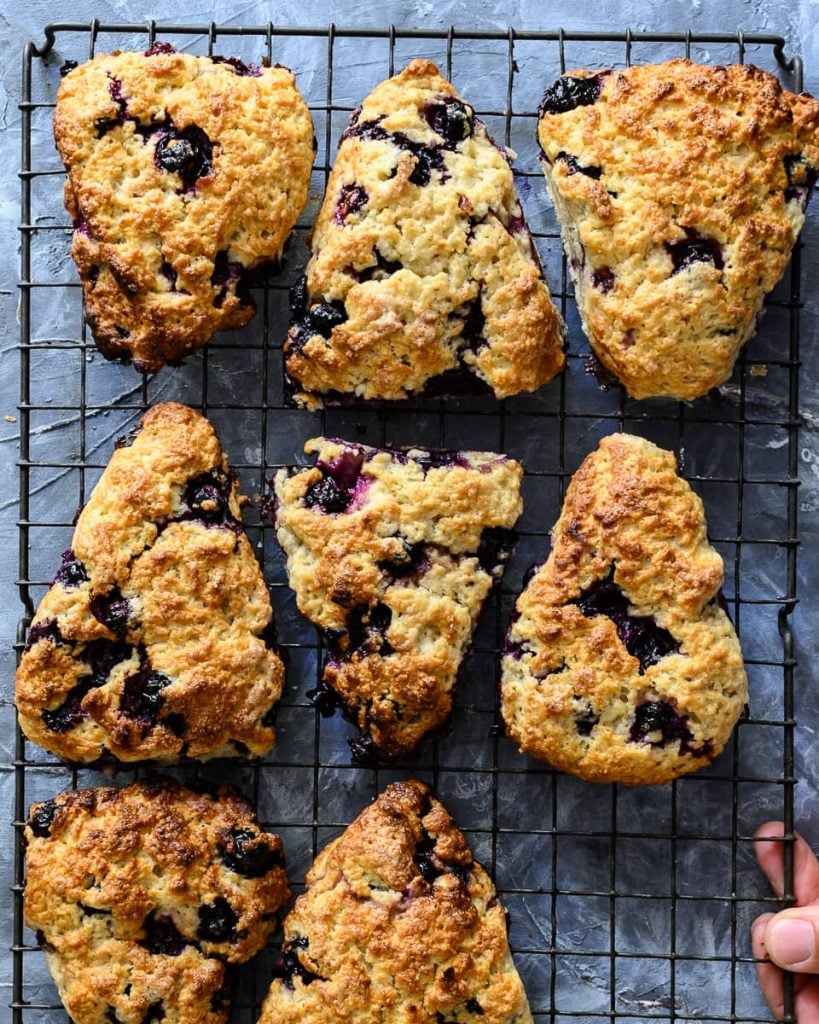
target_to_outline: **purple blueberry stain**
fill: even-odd
[[[588,619],[601,615],[608,617],[614,622],[619,637],[629,654],[638,659],[640,675],[644,673],[650,666],[659,662],[662,658],[679,651],[679,645],[671,633],[659,626],[651,616],[634,616],[629,613],[629,602],[618,585],[614,581],[614,568],[605,579],[596,581],[573,602]]]
[[[592,105],[596,103],[601,93],[604,79],[609,72],[602,72],[588,77],[577,77],[565,75],[560,78],[546,90],[539,106],[539,115],[548,114],[552,115],[565,113],[582,106]]]
[[[724,266],[722,247],[716,240],[699,234],[694,228],[685,227],[685,238],[674,242],[667,242],[663,244],[671,258],[673,265],[672,276],[699,262],[707,262],[713,264],[717,270],[722,270]]]
[[[88,642],[85,646],[81,656],[90,669],[92,685],[97,686],[104,684],[108,679],[112,670],[117,664],[130,658],[133,650],[129,644],[119,641],[112,641],[105,638],[101,638]]]
[[[348,217],[359,212],[366,204],[369,198],[366,188],[358,184],[346,184],[341,187],[337,201],[334,216],[334,223],[343,226]]]
[[[233,828],[223,833],[217,847],[222,861],[227,868],[244,877],[257,878],[264,876],[274,869],[283,867],[283,859],[280,852],[268,844],[265,834],[248,829]]]
[[[591,275],[591,282],[593,286],[604,294],[610,293],[614,288],[616,284],[616,277],[612,270],[608,267],[602,267],[593,271]]]
[[[233,68],[236,74],[241,77],[262,77],[262,67],[254,63],[247,63],[236,57],[212,56],[211,61],[216,64],[226,64]]]
[[[94,617],[111,631],[119,636],[124,635],[127,630],[130,610],[128,599],[121,594],[118,588],[114,588],[106,595],[98,594],[91,599],[89,607]]]
[[[335,327],[343,323],[348,319],[343,303],[337,302],[320,303],[305,311],[299,318],[295,320],[291,328],[292,335],[290,341],[291,348],[296,351],[301,350],[309,339],[317,335],[329,340]]]
[[[175,925],[171,918],[157,915],[152,911],[145,920],[144,927],[146,935],[140,943],[149,953],[156,955],[163,955],[175,957],[181,955],[188,942]]]
[[[214,943],[224,942],[236,939],[236,926],[239,921],[239,917],[226,899],[222,896],[217,896],[213,903],[202,905],[199,909],[199,919],[197,931],[197,937],[202,940]]]
[[[60,568],[52,581],[52,585],[58,583],[66,589],[73,589],[78,587],[83,583],[89,581],[89,577],[85,568],[81,561],[77,559],[73,550],[69,549],[63,552]]]
[[[655,747],[663,747],[671,743],[679,743],[680,754],[690,754],[696,757],[710,756],[713,741],[707,739],[700,748],[692,745],[694,737],[688,725],[688,717],[680,714],[671,703],[661,700],[643,702],[635,708],[635,716],[629,730],[629,741],[643,743]],[[659,734],[658,738],[654,739],[649,738],[654,734]]]
[[[327,461],[318,461],[316,464],[319,469],[334,480],[338,486],[347,490],[353,490],[360,479],[366,455],[363,449],[349,449],[344,451],[338,456]]]
[[[597,166],[589,166],[585,167],[580,165],[578,158],[563,151],[561,151],[556,155],[555,160],[560,160],[565,163],[567,170],[567,175],[581,174],[596,180],[600,178],[603,172],[601,167]]]
[[[484,1010],[476,998],[470,998],[465,1003],[465,1009],[470,1013],[477,1015],[484,1015]]]
[[[49,800],[36,806],[28,820],[28,826],[35,837],[40,838],[45,838],[49,837],[54,818],[57,810],[57,803],[53,800]]]
[[[176,48],[170,43],[163,41],[154,41],[148,50],[144,51],[144,56],[149,57],[161,55],[173,54],[177,52]]]
[[[309,942],[306,937],[300,936],[285,943],[280,954],[276,959],[273,969],[273,978],[281,980],[288,989],[294,990],[294,978],[298,977],[304,985],[308,985],[318,980],[322,981],[326,980],[302,963],[298,951],[308,949]]]

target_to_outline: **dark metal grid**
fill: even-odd
[[[778,618],[782,657],[747,658],[750,671],[782,674],[782,714],[749,718],[738,727],[773,729],[772,743],[781,739],[781,773],[741,771],[738,741],[719,766],[669,785],[668,827],[651,828],[617,825],[629,817],[626,794],[614,786],[589,788],[584,794],[601,812],[601,828],[574,827],[561,816],[561,790],[572,780],[504,751],[495,729],[488,760],[453,771],[445,739],[427,746],[408,765],[372,771],[349,769],[333,753],[322,755],[322,733],[329,729],[295,688],[299,665],[291,662],[288,690],[280,708],[314,733],[313,759],[273,756],[253,766],[217,765],[218,771],[233,771],[259,806],[262,783],[287,770],[311,772],[312,812],[301,820],[271,816],[266,827],[310,833],[308,858],[399,770],[423,776],[439,787],[453,777],[490,780],[488,820],[465,828],[507,902],[542,897],[550,939],[538,942],[511,940],[530,987],[534,978],[540,997],[534,1006],[536,1020],[653,1020],[768,1021],[768,1016],[742,1016],[737,1006],[738,968],[752,969],[737,915],[754,904],[776,906],[792,901],[794,650],[789,618],[796,601],[796,515],[800,276],[797,246],[787,296],[767,303],[787,313],[787,357],[766,359],[765,366],[787,376],[787,415],[761,416],[746,410],[746,353],[740,357],[738,415],[733,418],[671,403],[647,412],[629,402],[622,392],[601,412],[571,410],[567,401],[567,372],[551,387],[559,393],[559,407],[514,412],[514,402],[466,408],[468,416],[497,418],[498,448],[504,450],[509,425],[525,416],[537,431],[557,425],[558,453],[556,469],[527,471],[527,477],[555,483],[559,499],[572,470],[568,429],[575,423],[603,421],[607,432],[622,427],[642,432],[659,423],[674,431],[681,460],[692,427],[736,431],[736,474],[687,474],[695,485],[718,484],[735,489],[735,527],[713,538],[726,556],[726,583],[733,586],[733,618],[741,632],[743,609],[756,605]],[[88,456],[87,423],[110,407],[89,399],[85,357],[94,347],[81,322],[77,340],[32,338],[36,317],[32,304],[38,288],[77,289],[79,284],[32,280],[32,250],[39,236],[55,231],[68,236],[70,225],[32,222],[32,190],[38,179],[59,178],[63,171],[32,167],[32,117],[54,102],[32,100],[32,67],[63,43],[63,57],[91,57],[102,36],[110,49],[125,35],[150,44],[157,35],[192,37],[210,53],[221,38],[252,37],[274,60],[274,40],[326,40],[327,80],[323,96],[307,95],[313,115],[324,115],[323,162],[316,165],[326,181],[339,128],[332,115],[345,115],[352,107],[334,102],[334,71],[339,39],[385,40],[387,49],[384,71],[394,72],[398,40],[443,42],[447,74],[468,43],[505,43],[507,65],[505,99],[502,109],[477,109],[480,115],[500,121],[508,145],[514,121],[536,117],[533,109],[515,109],[516,44],[537,43],[544,77],[566,68],[566,44],[573,44],[573,64],[582,64],[584,49],[599,43],[624,45],[623,63],[630,64],[635,44],[676,44],[679,55],[706,45],[731,46],[742,63],[748,46],[770,51],[796,92],[801,90],[802,70],[799,58],[786,59],[784,39],[769,35],[547,32],[373,29],[208,26],[106,25],[94,20],[90,25],[63,24],[46,27],[44,45],[28,44],[23,55],[21,203],[20,592],[25,609],[19,640],[48,581],[30,570],[30,548],[57,551],[49,532],[70,529],[70,508],[38,513],[31,476],[42,470],[77,471],[81,504],[105,461]],[[252,473],[260,489],[276,465],[268,428],[281,403],[270,399],[283,323],[270,312],[276,295],[287,287],[280,282],[263,286],[257,319],[243,332],[240,349],[217,338],[203,350],[200,407],[208,414],[251,409],[260,417],[259,460],[230,460],[246,481]],[[742,787],[781,787],[786,884],[783,901],[738,893],[738,857],[753,840],[740,821]],[[229,352],[260,352],[261,401],[245,404],[209,400],[209,362]],[[23,855],[18,842],[14,866],[13,1017],[15,1024],[61,1009],[58,1004],[26,998],[26,964],[35,950],[22,922]],[[91,782],[88,772],[64,769],[44,752],[29,748],[18,728],[15,762],[16,792],[15,825],[19,831],[39,773],[52,775],[50,792]],[[56,404],[32,401],[33,359],[74,349],[81,359],[79,401]],[[688,907],[729,907],[729,953],[679,951],[677,925]],[[700,964],[730,972],[730,1008],[722,1011],[689,1013],[677,999],[683,967]],[[78,415],[78,458],[48,461],[32,453],[32,418],[59,411]],[[669,965],[665,998],[652,1006],[618,1004],[617,978],[632,959]],[[584,957],[607,961],[608,1006],[565,1007],[565,967]],[[671,883],[667,892],[654,892],[650,883],[623,882],[623,843],[661,843],[667,850]],[[731,857],[724,890],[704,893],[680,891],[684,847],[713,855],[728,843]],[[607,941],[580,946],[560,931],[561,899],[604,901]],[[537,776],[548,805],[539,827],[504,824],[500,806],[506,784]],[[629,901],[637,900],[647,922],[668,910],[671,925],[666,949],[623,949],[617,930]],[[764,598],[741,597],[742,560],[762,556],[767,548],[785,552],[782,590]],[[536,886],[501,881],[507,839],[519,842],[535,837],[550,881]],[[559,840],[607,846],[593,884],[560,885]],[[745,474],[745,456],[748,430],[785,431],[784,472]],[[775,528],[758,535],[746,515],[746,493],[754,484],[785,489],[786,508]],[[730,788],[730,826],[711,830],[704,816],[693,829],[680,823],[682,812],[705,791],[719,784]],[[356,804],[343,814],[324,814],[320,799],[320,772],[356,772]],[[497,678],[497,653],[515,588],[506,587],[494,605],[494,636],[479,633],[472,658]],[[262,967],[243,971],[249,985],[234,1013],[254,1022],[267,975]],[[417,406],[437,423],[437,443],[445,444],[448,423],[462,413],[459,404],[438,401]],[[282,644],[296,656],[306,655],[320,673],[321,639],[304,638]],[[385,443],[400,413],[378,408],[369,442]],[[151,379],[143,376],[137,402],[116,401],[116,413],[133,415],[152,401]],[[559,290],[551,273],[553,293],[566,317],[570,295],[566,261],[562,258]],[[491,691],[467,710],[490,723],[495,712]],[[535,232],[541,250],[560,251],[555,229]],[[288,590],[280,578],[270,583],[275,611],[279,612]],[[325,432],[330,413],[312,417],[311,434]],[[536,168],[516,169],[520,181],[541,176]],[[570,367],[585,357],[583,344],[569,354]],[[793,1020],[790,984],[786,992],[786,1019]],[[266,567],[271,547],[261,524]],[[545,544],[546,530],[527,532]],[[210,770],[188,765],[181,775]]]

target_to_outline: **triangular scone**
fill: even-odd
[[[582,321],[595,353],[634,398],[661,396],[691,400],[728,379],[740,348],[754,332],[764,298],[781,278],[801,227],[819,165],[819,104],[811,96],[788,93],[773,76],[752,66],[703,66],[681,59],[662,64],[631,67],[621,71],[570,71],[547,90],[540,108],[538,135],[548,187],[559,218]]]
[[[69,1018],[78,1024],[223,1024],[228,1019],[235,968],[261,950],[276,927],[276,913],[290,898],[280,837],[261,831],[250,807],[237,791],[225,786],[208,795],[188,789],[169,779],[155,778],[121,788],[98,788],[69,792],[32,807],[24,833],[26,848],[25,921],[36,933]]]
[[[501,574],[514,542],[511,532],[523,508],[519,490],[523,470],[517,462],[497,454],[413,449],[402,451],[376,449],[343,441],[319,438],[308,442],[304,450],[317,455],[315,467],[280,469],[275,479],[277,536],[286,554],[289,580],[301,612],[327,633],[330,651],[322,676],[362,735],[362,742],[352,745],[358,757],[370,751],[390,759],[408,753],[426,733],[441,726],[450,713],[455,682],[483,603]],[[332,695],[324,692],[318,706],[332,714]]]
[[[155,371],[196,351],[218,330],[242,327],[255,311],[249,291],[251,271],[281,259],[283,247],[307,199],[314,145],[311,117],[290,71],[282,67],[261,67],[233,59],[177,53],[168,43],[157,43],[146,53],[128,52],[101,55],[71,70],[59,85],[54,121],[55,142],[68,172],[64,200],[74,224],[72,254],[82,279],[87,317],[99,349],[108,358],[132,360],[138,370]]]
[[[495,145],[472,109],[428,60],[414,60],[398,75],[380,84],[353,114],[342,138],[315,228],[306,276],[290,292],[294,319],[285,343],[285,365],[298,402],[311,407],[351,400],[393,400],[413,396],[487,392],[502,397],[533,390],[553,378],[564,366],[561,323],[544,281],[539,260],[515,190],[509,152]]]
[[[394,783],[318,856],[307,876],[307,889],[284,921],[284,943],[258,1024],[333,1024],[340,1021],[379,1024],[532,1024],[527,998],[509,950],[505,912],[484,869],[474,861],[469,846],[448,813],[422,782],[413,780]]]
[[[34,617],[17,675],[16,700],[21,727],[30,739],[71,763],[152,760],[264,754],[273,744],[272,710],[283,688],[283,667],[272,640],[272,613],[267,588],[241,521],[242,498],[210,422],[191,408],[166,402],[148,410],[132,442],[117,448],[77,522],[72,545]]]
[[[603,438],[598,449],[586,458],[569,484],[561,514],[553,531],[551,553],[519,597],[505,647],[502,666],[502,712],[508,734],[526,753],[587,780],[632,784],[661,783],[706,765],[722,751],[747,702],[747,681],[739,643],[721,596],[723,559],[708,543],[702,502],[676,472],[675,455],[628,433]]]

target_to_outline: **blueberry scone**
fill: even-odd
[[[765,297],[781,278],[802,225],[819,166],[819,103],[807,94],[795,95],[783,89],[775,77],[753,66],[703,66],[681,59],[662,64],[631,67],[621,71],[570,71],[545,91],[537,123],[543,168],[558,217],[584,327],[596,355],[636,399],[661,395],[690,401],[729,378],[739,350],[753,334]]]
[[[526,995],[509,950],[504,912],[488,875],[473,858],[465,838],[425,784],[412,780],[394,783],[318,856],[307,876],[307,889],[284,921],[284,943],[258,1024],[323,1024],[353,1020],[363,1024],[532,1024]]]
[[[35,932],[66,1010],[74,1024],[223,1024],[228,1018],[235,965],[245,962],[263,947],[276,926],[276,914],[289,898],[281,839],[260,830],[251,809],[238,792],[226,786],[210,795],[189,790],[168,779],[155,778],[122,788],[97,788],[64,793],[53,800],[33,805],[24,833],[26,846],[25,922]]]
[[[405,451],[383,450],[321,437],[308,442],[304,451],[317,454],[315,466],[280,469],[275,479],[277,537],[287,557],[289,580],[301,612],[326,633],[330,652],[323,671],[324,689],[316,695],[319,708],[331,714],[336,700],[362,733],[362,740],[352,745],[357,758],[369,752],[388,759],[407,754],[425,734],[443,725],[450,713],[455,680],[483,604],[502,572],[513,546],[512,530],[522,510],[520,491],[522,468],[517,462],[492,453],[412,449]]]
[[[283,247],[306,201],[314,153],[311,117],[290,71],[281,67],[260,67],[231,58],[191,56],[160,42],[144,53],[128,52],[101,55],[69,72],[59,87],[54,122],[55,141],[68,173],[64,199],[74,225],[72,254],[82,280],[87,318],[99,349],[106,357],[132,361],[140,371],[156,371],[166,363],[176,363],[205,344],[215,331],[241,327],[253,317],[254,307],[249,291],[252,271],[281,259]]]
[[[155,406],[142,418],[140,431],[116,450],[77,521],[72,544],[33,619],[17,675],[16,700],[21,726],[27,737],[70,763],[151,760],[264,754],[276,739],[271,715],[283,687],[283,666],[274,646],[269,594],[241,520],[242,498],[210,422],[191,409],[173,402]]]
[[[598,449],[586,458],[569,484],[561,514],[553,530],[551,553],[520,595],[506,642],[502,666],[502,712],[508,735],[528,754],[587,780],[632,784],[661,783],[706,765],[722,751],[747,702],[747,683],[739,642],[722,600],[723,559],[708,543],[702,502],[677,474],[674,455],[628,433],[603,438]]]
[[[343,135],[314,231],[307,273],[290,292],[294,319],[285,343],[285,366],[298,403],[312,407],[352,400],[393,400],[422,395],[486,393],[501,397],[534,390],[554,377],[563,367],[562,326],[543,278],[538,256],[515,190],[509,152],[495,145],[475,113],[429,60],[414,60],[398,75],[380,84],[353,113]]]

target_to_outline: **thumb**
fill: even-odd
[[[792,908],[774,915],[767,920],[763,940],[764,949],[768,957],[781,968],[800,973],[819,973],[819,904],[798,908]]]

